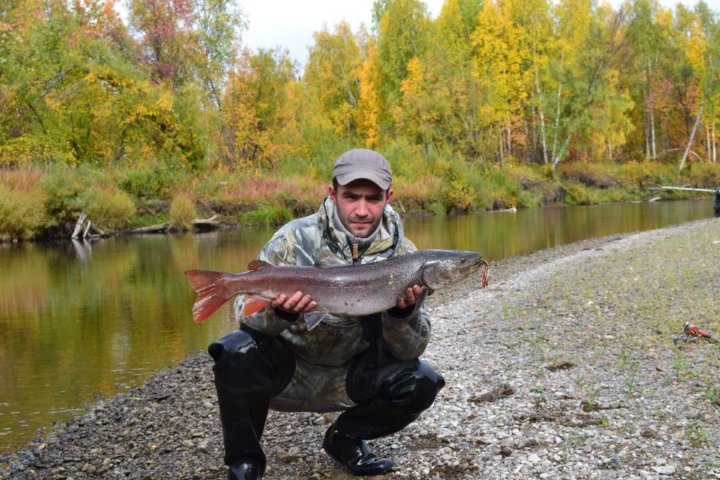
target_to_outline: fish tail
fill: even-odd
[[[185,274],[194,290],[198,293],[198,297],[195,302],[192,309],[194,321],[199,323],[204,321],[216,311],[235,294],[228,294],[223,281],[227,274],[221,272],[205,270],[187,270]]]

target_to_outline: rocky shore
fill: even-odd
[[[595,239],[506,260],[494,264],[489,288],[478,290],[479,277],[449,292],[438,292],[426,303],[433,317],[433,338],[424,358],[445,375],[447,385],[432,408],[400,434],[371,442],[379,454],[393,457],[399,466],[387,479],[666,479],[720,479],[720,345],[700,338],[683,339],[683,324],[690,321],[720,337],[720,220],[706,220],[643,233]],[[0,457],[0,478],[101,479],[225,478],[220,429],[209,357],[202,352],[159,374],[144,386],[88,406],[86,414],[39,437],[27,450]],[[264,438],[268,460],[267,479],[351,479],[320,449],[323,433],[335,415],[271,413]]]

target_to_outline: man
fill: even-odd
[[[394,467],[393,460],[374,456],[366,441],[397,432],[413,421],[433,403],[438,392],[444,385],[443,377],[419,358],[429,341],[430,323],[421,305],[427,292],[419,285],[412,285],[390,310],[359,318],[328,315],[315,329],[308,331],[302,317],[318,304],[302,292],[276,297],[268,307],[248,317],[240,315],[246,298],[239,296],[234,306],[241,328],[210,345],[209,352],[215,362],[214,369],[224,439],[225,459],[231,480],[262,478],[266,462],[260,441],[269,407],[281,411],[343,411],[325,434],[323,448],[329,455],[356,475],[375,475],[387,473]],[[316,214],[292,221],[280,229],[262,250],[258,258],[274,265],[323,266],[371,263],[415,251],[414,245],[404,237],[401,220],[389,205],[393,194],[391,169],[386,159],[372,150],[356,149],[345,153],[336,160],[329,194]]]

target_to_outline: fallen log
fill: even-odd
[[[130,231],[130,233],[135,234],[161,233],[166,233],[171,227],[171,223],[165,223],[143,227],[136,228]]]
[[[221,226],[219,221],[217,221],[218,214],[206,219],[196,219],[191,221],[191,224],[194,230],[199,231],[209,231],[218,229]]]

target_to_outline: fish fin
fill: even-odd
[[[304,317],[308,332],[313,329],[327,316],[327,312],[323,311],[313,311],[311,312],[305,312]]]
[[[422,287],[420,295],[416,298],[416,305],[423,305],[424,302],[427,297],[430,293],[430,287],[426,286]]]
[[[324,250],[315,261],[314,266],[318,268],[331,268],[348,266],[348,264],[333,254]]]
[[[269,263],[262,260],[261,260],[256,259],[251,261],[248,265],[248,269],[252,271],[256,271],[271,266]]]
[[[211,285],[215,283],[216,279],[223,275],[223,272],[206,270],[192,269],[184,271],[186,276],[193,289],[197,292],[199,292]]]
[[[192,309],[194,321],[199,323],[204,321],[222,306],[226,302],[235,295],[234,294],[228,295],[223,283],[223,279],[226,274],[220,272],[204,270],[187,270],[185,273],[193,289],[198,292],[198,297],[195,302]]]
[[[263,309],[268,306],[272,301],[264,298],[246,295],[242,313],[245,318]]]

